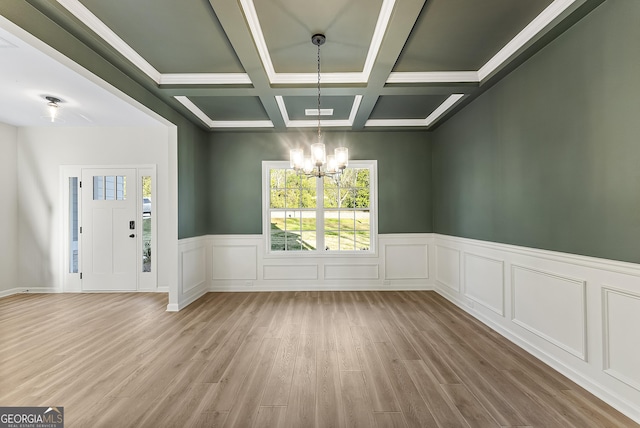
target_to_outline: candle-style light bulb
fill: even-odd
[[[303,170],[306,174],[310,174],[313,171],[314,167],[314,163],[311,157],[307,157],[304,159],[304,163]]]
[[[348,148],[344,147],[339,147],[335,149],[335,159],[336,157],[337,166],[339,169],[343,169],[347,167],[348,165],[349,159]]]
[[[296,170],[302,169],[304,162],[304,155],[303,150],[298,148],[299,149],[294,149],[290,150],[290,167]]]
[[[326,161],[326,156],[325,145],[322,143],[318,143],[311,145],[311,154],[314,165],[318,166],[322,166]]]
[[[330,174],[335,174],[338,170],[338,165],[336,159],[334,155],[327,155],[327,161],[326,172]]]

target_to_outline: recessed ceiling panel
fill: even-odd
[[[370,119],[423,119],[428,116],[450,96],[448,95],[412,95],[402,96],[383,96],[379,97],[370,117]]]
[[[474,71],[479,69],[516,35],[553,1],[551,0],[430,0],[426,3],[394,68],[398,72],[455,71]]]
[[[81,0],[82,4],[86,7],[157,70],[161,73],[240,73],[244,71],[221,26],[209,2],[205,0],[187,1],[163,0]]]
[[[263,106],[258,97],[240,96],[218,96],[214,97],[210,96],[196,96],[188,98],[210,118],[215,121],[243,121],[268,120],[269,118]]]
[[[314,1],[286,0],[254,0],[255,7],[275,71],[279,73],[306,73],[315,72],[317,67],[317,48],[311,42],[311,36],[316,33],[324,33],[328,41],[321,47],[322,72],[362,72],[383,0],[336,0]]]
[[[307,96],[289,96],[283,98],[287,111],[290,120],[317,120],[317,115],[309,116],[305,115],[305,109],[313,109],[317,111],[317,97]],[[333,109],[333,116],[322,116],[321,120],[348,120],[354,101],[354,96],[321,96],[321,109]]]

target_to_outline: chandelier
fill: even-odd
[[[336,148],[333,155],[327,155],[325,146],[322,142],[321,127],[321,108],[320,71],[320,46],[324,44],[327,38],[322,34],[316,34],[312,36],[312,42],[317,48],[317,143],[311,145],[311,151],[310,156],[306,157],[302,148],[298,148],[290,150],[290,165],[297,173],[312,177],[320,178],[326,176],[335,177],[342,173],[344,169],[348,166],[348,148],[344,147],[340,147]]]

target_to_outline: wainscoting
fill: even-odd
[[[435,234],[395,234],[380,235],[376,254],[345,257],[278,257],[265,255],[262,235],[206,236],[180,240],[179,293],[180,309],[210,291],[345,290],[434,290],[498,332],[635,420],[640,422],[640,303],[640,265]]]
[[[436,291],[475,317],[635,420],[640,422],[640,308],[640,265],[441,235],[434,235],[437,259],[434,286]]]
[[[267,291],[312,290],[428,290],[433,289],[430,271],[434,235],[430,234],[388,234],[379,236],[376,254],[353,254],[348,256],[278,255],[265,254],[265,244],[261,235],[227,235],[205,236],[180,240],[179,293],[180,309],[210,291]]]

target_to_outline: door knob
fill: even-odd
[[[134,238],[135,236],[135,234],[130,234],[129,236],[130,238]]]

